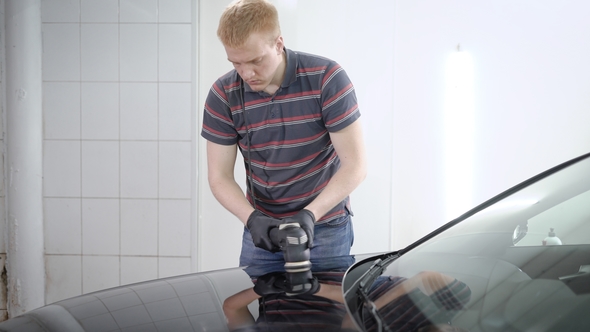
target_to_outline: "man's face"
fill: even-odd
[[[283,75],[283,73],[278,70],[283,58],[282,54],[283,50],[283,40],[281,35],[271,43],[267,34],[253,33],[242,46],[237,48],[225,47],[228,58],[241,77],[250,87],[253,91],[265,91],[272,94],[280,86]],[[271,91],[267,91],[269,87]]]

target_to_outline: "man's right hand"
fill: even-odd
[[[258,210],[254,210],[250,215],[247,221],[246,226],[250,232],[255,246],[272,252],[276,252],[280,251],[280,247],[272,243],[270,236],[270,230],[277,227],[284,222],[280,219],[270,217],[264,214]]]

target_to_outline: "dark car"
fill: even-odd
[[[327,258],[311,262],[295,224],[280,231],[279,241],[284,252],[285,262],[192,274],[113,288],[64,300],[29,312],[0,324],[1,331],[336,331],[590,331],[590,154],[586,154],[544,172],[502,193],[443,226],[406,248],[390,253]]]

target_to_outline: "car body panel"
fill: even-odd
[[[328,257],[313,261],[300,271],[285,269],[285,261],[245,267],[191,274],[128,285],[82,295],[54,303],[0,323],[0,331],[62,332],[99,331],[255,331],[259,330],[336,331],[590,331],[590,154],[586,154],[550,169],[492,198],[399,251],[341,257]]]
[[[224,294],[251,285],[251,281],[241,268],[207,273],[200,273],[129,285],[83,295],[62,301],[34,310],[23,315],[0,324],[0,331],[133,331],[222,331],[227,329],[221,307]],[[224,287],[216,286],[221,281]]]
[[[31,311],[19,316],[0,323],[0,332],[18,332],[57,331],[61,332],[104,331],[173,331],[177,332],[192,331],[229,331],[222,307],[225,300],[245,289],[252,288],[254,280],[264,274],[277,272],[284,273],[284,261],[276,264],[266,264],[189,274],[117,287],[69,298]],[[313,262],[312,272],[316,273],[338,270],[342,273],[356,260],[354,256],[328,258]],[[253,317],[258,319],[259,309],[257,301],[247,306]],[[359,255],[363,259],[373,255]]]

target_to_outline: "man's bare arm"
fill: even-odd
[[[254,210],[245,197],[244,193],[235,180],[234,175],[234,169],[237,152],[237,145],[232,145],[228,146],[218,144],[208,141],[207,146],[208,176],[209,185],[214,196],[225,208],[233,214],[245,225],[249,216]]]
[[[254,325],[255,321],[248,308],[248,304],[261,297],[254,292],[253,288],[247,288],[227,298],[223,304],[223,310],[227,320],[229,330],[231,331],[248,326]]]
[[[359,118],[357,120],[345,128],[337,132],[330,133],[331,140],[341,163],[340,169],[336,172],[322,192],[305,208],[312,212],[317,221],[340,202],[346,198],[365,179],[367,172],[366,156],[361,124]]]

